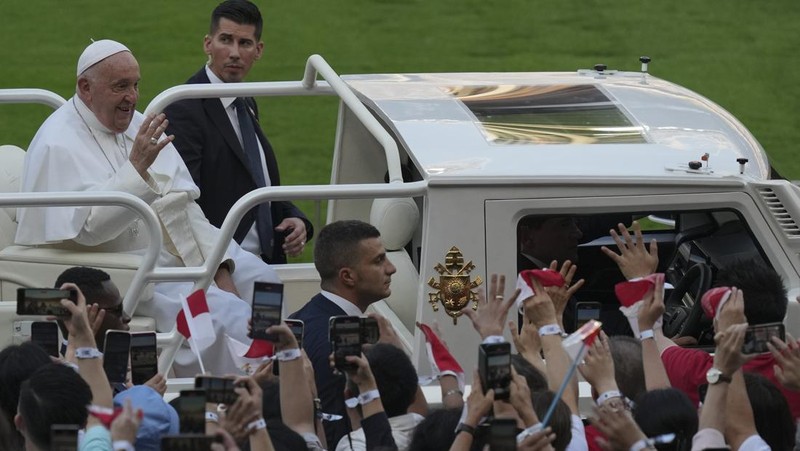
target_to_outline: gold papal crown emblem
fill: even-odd
[[[427,284],[438,292],[429,293],[429,302],[435,312],[439,309],[439,301],[445,308],[445,312],[453,318],[453,323],[457,324],[458,317],[462,315],[462,310],[472,301],[474,310],[478,309],[478,301],[477,292],[471,291],[482,283],[482,279],[478,275],[472,281],[469,274],[475,267],[471,260],[465,264],[461,251],[454,245],[447,253],[445,257],[445,264],[437,263],[434,269],[440,274],[438,282],[432,276]]]

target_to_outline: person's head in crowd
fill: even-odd
[[[179,418],[175,409],[164,401],[163,397],[148,385],[138,385],[130,388],[114,396],[114,407],[123,407],[126,399],[130,399],[132,407],[136,409],[141,409],[144,414],[139,426],[136,436],[136,451],[159,450],[161,437],[165,435],[174,435],[179,433]]]
[[[87,383],[71,368],[61,364],[51,363],[38,369],[21,385],[18,412],[13,422],[26,440],[26,449],[50,450],[51,425],[77,425],[84,428],[88,415],[87,407],[92,401],[92,392]]]
[[[126,131],[132,120],[139,94],[138,87],[140,72],[138,63],[128,48],[117,42],[110,40],[100,40],[88,45],[78,60],[78,75],[76,87],[76,93],[79,98],[97,118],[100,123],[114,133],[121,133]]]
[[[314,263],[321,279],[321,288],[338,295],[352,302],[363,311],[371,304],[387,297],[391,294],[390,284],[392,274],[396,273],[396,268],[388,259],[378,230],[370,224],[356,220],[344,220],[326,225],[320,232],[316,240],[314,251]]]
[[[415,429],[411,442],[409,446],[409,451],[436,451],[449,449],[455,439],[455,430],[460,420],[462,412],[461,408],[454,409],[438,409],[430,412],[423,421],[419,423]]]
[[[754,325],[783,321],[786,314],[788,302],[787,297],[787,292],[780,275],[773,269],[768,267],[759,260],[740,260],[721,268],[716,275],[714,286],[736,287],[743,291],[744,297],[744,312],[749,324]]]
[[[560,266],[566,259],[575,263],[578,258],[578,247],[582,234],[575,219],[570,216],[539,216],[529,215],[520,220],[518,226],[518,237],[521,254],[535,258],[543,267],[548,267],[551,261],[556,260]]]
[[[572,427],[571,412],[569,408],[563,401],[559,399],[550,421],[549,425],[556,436],[552,444],[555,451],[564,451],[567,447],[572,439]],[[556,395],[551,391],[538,391],[531,394],[533,407],[539,419],[544,418],[551,403]]]
[[[546,390],[548,389],[548,383],[545,375],[543,374],[525,358],[518,354],[511,354],[511,363],[515,371],[520,375],[524,377],[531,392]]]
[[[376,383],[386,415],[390,418],[406,414],[414,400],[418,387],[418,376],[413,364],[404,351],[390,344],[378,343],[364,350],[364,354],[368,362]],[[357,393],[357,389],[353,383],[350,388],[353,393]]]
[[[98,304],[100,308],[105,310],[105,316],[102,324],[95,337],[99,349],[103,349],[106,330],[129,330],[130,316],[124,312],[121,295],[117,287],[106,272],[98,269],[87,267],[72,267],[61,273],[55,283],[56,289],[66,282],[75,283],[87,299],[87,305]]]
[[[778,387],[768,379],[756,373],[745,372],[744,376],[747,393],[753,412],[757,432],[772,449],[782,451],[794,449],[795,444],[796,424],[791,413],[787,400]]]
[[[621,393],[630,400],[635,400],[646,391],[641,343],[638,339],[630,336],[620,335],[610,336],[609,343],[612,358],[614,363],[615,377],[618,387]]]
[[[31,342],[26,342],[19,345],[11,345],[0,351],[0,407],[8,420],[13,420],[17,413],[21,385],[26,380],[38,369],[52,362],[50,356],[39,346]]]
[[[687,396],[679,390],[670,388],[647,391],[634,400],[636,404],[633,414],[634,419],[644,434],[649,437],[665,434],[673,433],[677,436],[673,442],[666,444],[660,444],[656,446],[659,451],[689,451],[692,446],[692,439],[698,429],[698,415],[697,410]]]
[[[22,441],[17,439],[18,433],[15,431],[13,426],[2,410],[0,410],[0,449],[4,450],[13,451],[22,450]]]
[[[255,4],[246,0],[230,0],[220,3],[212,12],[209,32],[204,39],[204,49],[209,58],[208,66],[219,79],[225,82],[240,82],[247,76],[254,62],[261,57],[264,45],[261,39],[263,24],[261,13]]]

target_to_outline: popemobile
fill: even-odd
[[[207,287],[239,220],[257,203],[278,199],[327,201],[327,222],[357,218],[377,226],[397,273],[392,276],[392,295],[371,307],[391,320],[421,374],[430,374],[424,336],[414,324],[438,322],[444,339],[469,376],[477,365],[479,338],[461,309],[474,307],[491,274],[503,274],[508,280],[506,296],[511,294],[525,240],[538,239],[569,249],[586,284],[574,295],[579,303],[589,303],[607,327],[622,327],[613,285],[624,279],[613,261],[600,251],[601,246],[616,247],[607,232],[618,223],[641,222],[646,241],[658,240],[659,268],[673,287],[668,299],[665,332],[710,344],[710,321],[703,316],[698,302],[719,269],[736,260],[753,259],[775,269],[784,279],[790,298],[785,330],[800,337],[800,309],[794,299],[800,292],[800,192],[792,182],[774,176],[765,152],[745,127],[729,113],[703,96],[648,74],[648,57],[641,57],[641,72],[612,71],[601,65],[573,72],[337,75],[320,55],[310,56],[302,81],[175,86],[159,94],[149,105],[144,114],[157,113],[176,100],[204,97],[329,95],[340,98],[330,184],[269,187],[253,191],[238,201],[222,226],[222,236],[202,268],[158,268],[155,261],[162,243],[157,218],[145,203],[125,193],[18,193],[24,150],[7,144],[0,152],[0,347],[28,339],[32,318],[16,316],[17,287],[48,287],[65,268],[77,265],[99,267],[109,273],[124,295],[124,309],[133,316],[132,330],[154,330],[154,320],[136,315],[137,305],[150,301],[152,280],[193,280],[198,288]],[[151,244],[143,255],[74,252],[69,250],[14,245],[16,208],[25,206],[111,204],[129,207],[141,214],[141,232],[149,234]],[[286,312],[294,312],[319,290],[319,276],[310,262],[275,266],[285,285]],[[0,103],[44,103],[57,108],[65,100],[52,92],[35,89],[0,89]],[[567,218],[560,227],[579,229],[571,244],[549,236],[531,236],[526,224],[553,218]],[[173,330],[158,335],[160,371],[168,371],[183,339]],[[170,380],[170,392],[181,388],[180,380]]]

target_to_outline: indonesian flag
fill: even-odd
[[[178,314],[176,318],[177,330],[189,341],[190,345],[198,351],[206,349],[216,341],[216,336],[204,291],[199,290],[186,297],[181,296],[182,306],[182,310]]]
[[[588,349],[594,342],[601,330],[602,323],[595,320],[590,320],[579,329],[570,335],[562,341],[562,345],[571,358],[573,362],[578,362],[582,361],[584,356]]]
[[[274,348],[272,343],[266,340],[256,339],[249,345],[241,342],[233,338],[226,334],[226,343],[230,353],[237,367],[244,373],[248,375],[252,375],[261,363],[270,359],[274,352]]]
[[[725,303],[729,300],[731,293],[731,289],[728,287],[718,287],[716,288],[710,289],[701,297],[701,305],[705,314],[708,318],[713,319],[719,314]]]
[[[666,276],[662,273],[656,273],[647,276],[633,279],[615,284],[615,293],[621,305],[619,309],[626,317],[635,336],[638,336],[640,332],[638,328],[638,314],[643,304],[643,299],[655,286],[659,281],[663,281]],[[654,327],[661,327],[662,319],[658,319]],[[664,289],[673,287],[669,284],[664,282]]]
[[[517,279],[516,288],[520,290],[520,294],[517,299],[516,304],[521,314],[525,300],[535,295],[533,288],[533,284],[531,280],[534,278],[544,287],[548,287],[553,286],[560,287],[564,286],[565,282],[563,276],[557,271],[549,269],[536,269],[532,270],[524,270],[520,272]]]
[[[463,369],[429,326],[418,322],[418,326],[425,335],[427,356],[432,369],[433,375],[436,378],[446,375],[452,375],[456,377],[458,381],[460,389],[464,390],[465,381]]]

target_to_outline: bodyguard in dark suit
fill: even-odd
[[[257,106],[252,98],[185,99],[170,105],[165,111],[169,122],[168,133],[175,135],[174,144],[185,162],[196,184],[200,187],[201,195],[197,201],[211,223],[219,228],[233,204],[245,194],[256,188],[281,185],[278,167],[272,147],[259,126]],[[204,49],[210,61],[188,80],[187,84],[214,83],[230,83],[242,81],[263,51],[261,15],[254,3],[244,0],[229,0],[219,5],[212,14],[210,32],[204,39]],[[312,225],[301,211],[289,201],[274,201],[255,208],[246,214],[235,231],[234,238],[245,249],[261,256],[266,261],[272,263],[285,263],[287,254],[293,256],[300,254],[313,233]]]
[[[390,285],[392,275],[397,270],[388,259],[378,231],[371,225],[358,220],[334,222],[324,227],[317,238],[314,251],[314,262],[321,279],[321,292],[298,311],[292,314],[290,318],[303,320],[305,324],[303,346],[314,368],[317,389],[323,412],[342,415],[344,420],[324,423],[327,442],[330,449],[334,449],[339,440],[349,432],[344,401],[345,376],[334,374],[329,363],[329,357],[332,351],[328,333],[328,324],[331,317],[344,315],[360,317],[370,304],[386,298],[391,294]]]

